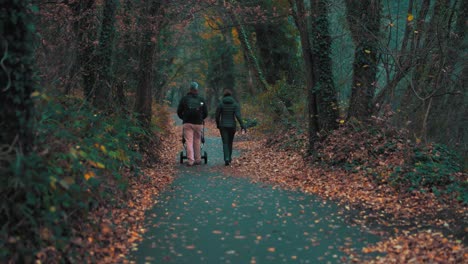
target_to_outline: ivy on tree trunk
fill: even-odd
[[[328,1],[322,0],[311,0],[311,7],[312,15],[311,19],[312,45],[313,67],[316,72],[317,70],[316,79],[314,82],[314,90],[317,91],[317,101],[319,117],[319,123],[321,132],[329,132],[337,127],[337,120],[339,115],[338,108],[337,95],[333,79],[331,52],[331,37],[329,32],[328,9]]]
[[[353,66],[353,78],[351,95],[348,113],[349,118],[353,117],[359,120],[365,120],[370,117],[373,111],[372,101],[374,96],[377,81],[376,77],[378,61],[379,37],[380,31],[381,9],[381,0],[364,0],[360,1],[346,0],[346,16],[353,41],[355,45],[355,52]]]
[[[98,73],[95,93],[94,104],[97,108],[104,109],[110,107],[111,103],[113,103],[108,101],[113,97],[111,95],[112,91],[111,89],[113,81],[112,68],[112,59],[114,47],[114,41],[116,29],[115,28],[115,16],[118,4],[118,0],[106,0],[104,8],[103,19],[96,59],[97,66],[97,73]]]

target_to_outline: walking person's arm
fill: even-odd
[[[177,114],[180,119],[183,119],[183,112],[185,111],[184,106],[185,106],[184,99],[185,98],[182,98],[179,103],[177,110]]]
[[[218,106],[216,110],[215,118],[216,124],[218,129],[220,129],[220,125],[221,111],[222,113],[221,108],[221,104],[219,105]]]

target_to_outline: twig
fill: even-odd
[[[0,152],[1,157],[2,156],[5,155],[5,157],[9,153],[13,151],[14,147],[19,139],[19,137],[20,136],[16,135],[11,145],[9,147],[6,143],[4,146],[8,146],[8,148],[4,151]],[[2,147],[3,149],[3,146]]]
[[[4,61],[7,59],[8,55],[8,42],[5,40],[4,39],[5,44],[5,48],[4,55],[0,61],[0,65],[3,70],[4,70],[6,75],[8,79],[8,81],[6,86],[3,90],[2,88],[2,92],[6,92],[11,86],[11,77],[5,65],[4,66]]]

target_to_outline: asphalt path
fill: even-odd
[[[191,167],[179,164],[179,157],[175,157],[174,164],[179,167],[178,174],[171,186],[157,197],[154,208],[148,212],[146,226],[147,230],[141,243],[135,246],[129,259],[138,263],[267,263],[336,263],[351,262],[350,255],[342,250],[358,252],[367,244],[379,241],[379,237],[358,226],[349,223],[350,213],[343,207],[315,196],[294,191],[282,190],[266,184],[252,183],[246,178],[224,175],[216,168],[224,165],[220,137],[207,138],[204,148],[208,155],[208,164]],[[240,154],[235,151],[234,156]]]

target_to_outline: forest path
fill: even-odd
[[[223,166],[221,139],[217,137],[207,137],[204,149],[208,154],[208,164],[194,167],[179,165],[178,174],[170,187],[158,196],[154,208],[148,211],[145,225],[146,231],[140,244],[135,246],[130,260],[139,263],[338,263],[349,261],[349,254],[344,253],[341,249],[359,253],[364,246],[378,241],[379,237],[350,224],[346,220],[348,211],[338,205],[315,196],[294,191],[281,190],[265,184],[255,184],[244,178],[223,175],[219,168]]]

